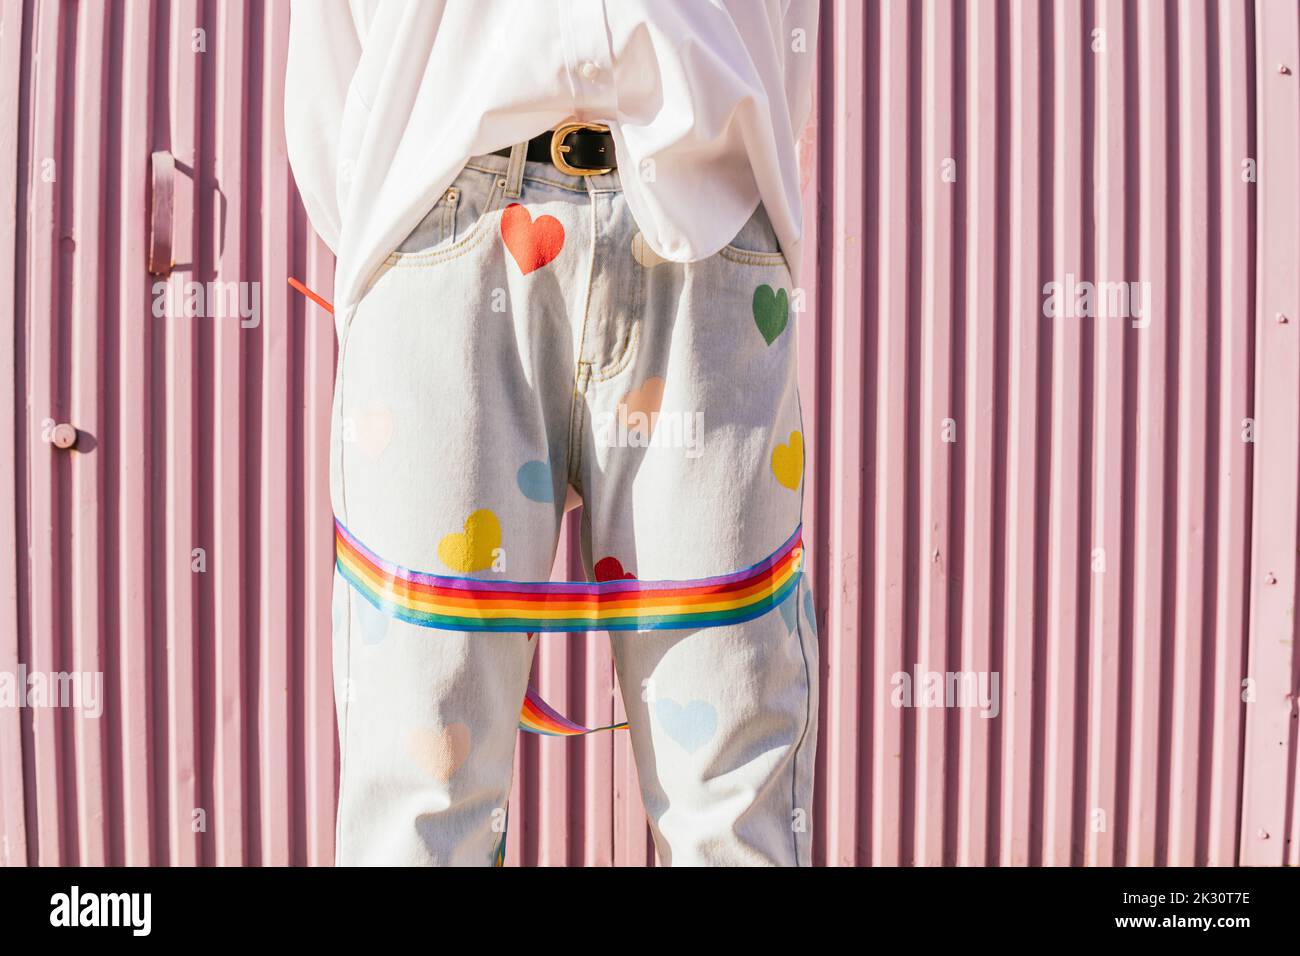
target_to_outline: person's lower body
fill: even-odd
[[[761,206],[730,247],[704,261],[682,264],[661,261],[642,241],[619,185],[618,172],[578,178],[524,159],[518,148],[511,157],[477,156],[379,273],[357,309],[342,317],[333,417],[331,488],[337,526],[334,631],[335,678],[342,765],[336,838],[338,863],[492,865],[502,842],[519,716],[535,647],[551,630],[609,630],[644,801],[660,857],[672,865],[809,865],[817,717],[817,649],[810,583],[803,571],[800,532],[804,464],[789,272]],[[543,585],[549,579],[569,486],[582,496],[583,557],[593,584]]]

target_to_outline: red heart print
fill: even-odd
[[[565,235],[563,226],[558,219],[549,215],[540,216],[534,221],[526,208],[518,203],[512,203],[506,207],[501,219],[501,234],[506,247],[525,276],[553,261],[563,247]]]
[[[593,570],[597,582],[628,579],[636,580],[635,574],[625,571],[619,560],[611,555],[598,561],[595,565]]]

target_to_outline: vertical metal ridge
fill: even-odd
[[[30,350],[27,417],[30,439],[46,440],[51,424],[66,412],[58,388],[57,361],[63,312],[61,262],[57,247],[63,203],[63,180],[71,171],[61,117],[68,115],[58,107],[70,94],[66,88],[68,29],[64,13],[68,8],[37,5],[34,15],[32,56],[51,66],[35,72],[31,88],[31,164],[28,169],[30,247],[27,310],[44,321],[30,322],[25,343]],[[58,669],[64,661],[60,648],[68,620],[56,574],[65,567],[65,551],[60,547],[66,496],[59,483],[60,462],[48,443],[31,449],[27,476],[30,498],[30,630],[19,660],[36,669]],[[28,798],[34,817],[37,865],[76,860],[76,846],[70,839],[67,803],[74,790],[69,778],[74,760],[64,744],[62,711],[26,712],[26,739],[31,741],[32,762]]]
[[[203,431],[198,416],[196,322],[181,320],[153,324],[155,331],[165,326],[163,397],[165,404],[164,458],[166,519],[160,576],[166,589],[164,604],[165,642],[161,646],[166,705],[166,761],[169,798],[166,815],[170,864],[199,864],[201,844],[191,825],[193,809],[200,806],[200,719],[196,660],[202,623],[199,613],[197,576],[191,570],[190,555],[200,537],[198,530],[200,504],[195,459]],[[201,25],[199,0],[177,0],[170,24],[170,75],[174,141],[173,152],[189,174],[176,184],[176,224],[176,262],[189,264],[192,280],[201,280],[202,241],[199,218],[203,140],[201,107],[203,92],[201,62],[192,52],[193,30]]]
[[[1034,817],[1034,692],[1035,637],[1039,565],[1035,558],[1038,476],[1038,390],[1041,240],[1039,202],[1043,165],[1040,155],[1047,95],[1039,81],[1046,68],[1041,57],[1041,5],[1012,3],[1009,17],[1010,71],[1010,224],[1008,299],[1007,451],[1006,616],[1003,660],[1005,695],[1000,741],[1002,757],[999,864],[1024,865],[1037,858],[1031,839],[1038,830]]]
[[[865,59],[852,56],[853,41],[866,35],[865,10],[851,3],[838,3],[833,13],[835,29],[829,50],[836,68],[836,84],[827,97],[842,120],[834,126],[831,175],[837,187],[828,213],[835,226],[831,287],[818,290],[818,306],[826,317],[816,330],[833,344],[821,373],[825,385],[817,393],[827,396],[830,408],[814,407],[814,419],[819,435],[830,436],[828,466],[819,473],[824,484],[818,495],[818,509],[825,508],[826,525],[813,540],[825,555],[826,581],[823,587],[840,598],[825,610],[827,631],[845,635],[845,640],[824,646],[828,677],[822,707],[823,721],[834,728],[857,727],[860,719],[858,703],[865,688],[860,675],[860,568],[865,560],[859,550],[863,503],[858,493],[864,466],[864,445],[856,412],[858,387],[852,384],[855,402],[845,406],[841,392],[848,382],[861,381],[862,324],[845,321],[844,313],[860,314],[863,290],[859,271],[861,260],[852,258],[847,252],[866,240],[861,184],[850,181],[845,167],[862,135],[863,119],[858,95]],[[847,744],[852,735],[837,732],[824,738],[838,756],[826,777],[828,818],[824,823],[827,862],[843,863],[846,846],[855,847],[860,841],[856,799],[858,772],[856,749]]]
[[[986,340],[996,369],[992,377],[992,484],[994,489],[987,520],[991,532],[986,538],[971,537],[969,547],[973,551],[978,540],[987,542],[986,558],[991,564],[988,666],[991,674],[998,674],[998,714],[1001,718],[1009,703],[1005,666],[1009,616],[1008,591],[1008,545],[1011,508],[1008,475],[1009,420],[1011,373],[1009,354],[1011,290],[1012,109],[1010,0],[1003,0],[996,9],[996,71],[994,95],[998,104],[994,186],[992,203],[996,211],[992,248],[1003,250],[995,263],[994,331]],[[991,865],[999,860],[1003,824],[999,812],[1003,796],[1003,768],[1008,760],[1002,744],[1001,722],[988,721],[988,771],[983,784],[988,794],[984,815],[988,831],[983,845],[982,862]],[[971,244],[984,255],[992,254],[986,245]],[[971,256],[972,263],[978,262],[978,253]]]
[[[954,288],[956,210],[952,186],[941,176],[944,160],[955,154],[956,73],[951,3],[929,0],[921,9],[921,83],[919,113],[923,118],[915,182],[921,205],[921,235],[917,290],[917,354],[914,378],[916,414],[913,446],[917,479],[915,555],[910,564],[916,576],[915,663],[922,673],[948,671],[949,603],[948,576],[953,559],[949,552],[952,457],[944,439],[944,420],[953,418],[954,320],[957,312]],[[925,865],[943,864],[947,775],[947,710],[942,708],[917,709],[914,721],[915,751],[910,762],[915,789],[910,862]]]
[[[1165,385],[1160,359],[1165,324],[1153,321],[1150,330],[1136,342],[1136,415],[1142,427],[1136,443],[1135,495],[1140,503],[1135,512],[1133,657],[1130,695],[1132,699],[1129,740],[1130,780],[1127,863],[1155,862],[1157,855],[1157,770],[1160,757],[1159,677],[1163,658],[1160,636],[1164,633],[1161,594],[1164,541],[1161,503],[1166,483],[1162,456],[1155,452],[1165,447],[1161,414]],[[1163,106],[1165,101],[1164,60],[1157,54],[1144,60],[1139,69],[1139,213],[1139,272],[1161,291],[1163,315],[1170,315],[1162,237],[1157,227],[1165,220],[1165,198],[1169,183],[1163,167],[1167,150]],[[1159,50],[1168,32],[1160,4],[1140,5],[1138,12],[1138,48]]]
[[[1300,326],[1300,215],[1300,194],[1293,173],[1300,150],[1300,93],[1295,82],[1300,72],[1300,11],[1295,4],[1257,4],[1256,9],[1256,72],[1259,173],[1255,329],[1254,408],[1256,429],[1250,570],[1250,621],[1246,721],[1239,862],[1250,866],[1300,863],[1300,738],[1295,717],[1300,670],[1296,647],[1297,625],[1294,611],[1300,587],[1296,536],[1300,529],[1300,456],[1295,438],[1300,432],[1300,348],[1295,340]]]
[[[1217,310],[1222,373],[1217,482],[1221,485],[1217,535],[1220,547],[1213,586],[1217,592],[1212,626],[1216,665],[1209,718],[1213,731],[1208,830],[1205,863],[1226,866],[1237,860],[1245,705],[1241,698],[1248,621],[1249,535],[1251,457],[1244,428],[1252,412],[1251,356],[1253,351],[1252,323],[1241,319],[1253,315],[1254,232],[1252,226],[1257,186],[1247,179],[1246,164],[1257,157],[1250,124],[1254,109],[1249,85],[1240,79],[1252,76],[1253,29],[1250,4],[1239,8],[1220,6],[1217,28],[1210,30],[1218,49],[1218,200],[1221,244]]]
[[[218,322],[212,333],[212,381],[223,385],[214,389],[211,407],[213,515],[237,515],[239,520],[213,521],[208,576],[212,597],[213,797],[209,849],[212,863],[239,866],[249,859],[245,822],[248,811],[246,721],[247,642],[243,625],[247,612],[244,584],[244,556],[250,534],[245,526],[244,435],[246,380],[244,349],[245,333],[236,322]],[[249,18],[246,4],[222,4],[217,36],[216,110],[222,121],[216,124],[213,152],[222,216],[215,232],[222,272],[236,280],[249,274],[246,236],[250,227],[245,184],[257,174],[249,168],[245,117],[251,108],[249,87]]]
[[[260,492],[261,509],[256,534],[261,595],[258,638],[259,727],[258,862],[269,865],[288,864],[293,821],[292,751],[293,695],[290,644],[283,636],[294,633],[292,615],[298,584],[292,565],[293,551],[289,518],[295,511],[289,482],[293,469],[293,423],[298,405],[292,391],[296,355],[289,315],[284,259],[288,248],[287,215],[291,192],[291,178],[285,151],[277,146],[282,123],[283,71],[277,67],[277,39],[266,16],[253,26],[256,53],[249,62],[260,100],[256,126],[261,167],[262,198],[261,237],[256,273],[247,277],[261,282],[263,321],[255,334],[262,352]],[[283,37],[287,21],[278,32]]]
[[[1213,520],[1205,472],[1209,452],[1205,432],[1211,412],[1207,401],[1211,380],[1208,304],[1213,265],[1210,253],[1213,237],[1208,218],[1208,150],[1212,148],[1207,112],[1210,101],[1207,31],[1202,4],[1180,8],[1177,92],[1178,133],[1179,185],[1179,311],[1178,352],[1178,405],[1175,424],[1179,486],[1176,516],[1178,542],[1174,562],[1174,632],[1182,638],[1175,642],[1171,694],[1171,755],[1170,762],[1169,863],[1190,865],[1196,860],[1201,800],[1198,771],[1199,735],[1198,712],[1202,694],[1201,679],[1205,615],[1203,569],[1209,556],[1204,524]],[[1197,228],[1182,228],[1189,222]]]
[[[120,197],[118,229],[108,244],[118,249],[121,275],[116,305],[119,317],[115,362],[118,387],[112,425],[118,487],[113,509],[117,517],[118,540],[115,587],[118,616],[108,627],[110,639],[116,641],[118,672],[106,674],[106,695],[119,706],[122,787],[121,854],[113,864],[143,865],[156,859],[152,829],[157,815],[151,783],[153,758],[150,743],[150,675],[149,651],[153,630],[149,607],[154,568],[150,560],[149,437],[152,433],[149,396],[152,369],[146,337],[152,317],[152,283],[134,279],[146,273],[145,226],[137,211],[148,208],[149,198],[144,159],[151,151],[149,121],[156,99],[150,75],[154,61],[154,12],[151,4],[132,4],[124,8],[122,20],[122,102],[139,104],[140,109],[123,109],[118,193]]]
[[[1083,426],[1080,405],[1082,334],[1080,320],[1063,315],[1046,323],[1048,356],[1043,368],[1048,384],[1044,397],[1050,424],[1045,456],[1047,522],[1040,540],[1046,569],[1046,610],[1041,638],[1045,681],[1040,685],[1043,714],[1043,762],[1040,782],[1044,831],[1041,862],[1045,865],[1067,865],[1072,862],[1071,838],[1075,817],[1072,799],[1075,784],[1073,703],[1076,684],[1075,659],[1077,634],[1073,625],[1081,619],[1075,584],[1078,572],[1079,510],[1079,444]],[[1071,273],[1084,280],[1082,221],[1084,210],[1082,165],[1084,161],[1083,66],[1080,38],[1085,34],[1082,5],[1067,3],[1055,5],[1051,45],[1053,60],[1051,178],[1052,227],[1050,278],[1062,283]]]
[[[104,270],[93,322],[100,329],[101,343],[96,359],[101,377],[97,464],[100,486],[100,506],[96,519],[101,527],[100,566],[95,570],[103,588],[102,614],[97,637],[101,641],[105,696],[111,700],[111,676],[123,673],[122,633],[114,626],[120,617],[119,589],[112,570],[112,558],[123,553],[120,520],[121,482],[120,435],[117,428],[121,403],[120,357],[122,349],[119,324],[103,321],[103,316],[120,301],[129,245],[117,243],[125,217],[120,190],[128,122],[121,112],[105,111],[102,156],[103,216],[97,238],[103,250]],[[105,705],[102,717],[104,806],[99,824],[105,835],[104,861],[121,861],[125,854],[122,829],[111,824],[124,817],[123,788],[124,765],[121,710]],[[126,71],[123,65],[124,45],[124,12],[120,6],[110,6],[105,27],[105,69],[102,75],[105,101],[121,104]]]
[[[106,283],[105,264],[100,256],[75,255],[76,243],[87,242],[101,249],[105,232],[105,167],[71,159],[64,171],[72,176],[72,215],[59,240],[65,256],[70,257],[71,283],[67,353],[75,373],[69,376],[68,412],[79,432],[78,447],[86,449],[69,460],[70,508],[69,543],[70,608],[66,668],[75,672],[104,673],[105,667],[102,642],[107,582],[101,571],[107,552],[103,535],[103,455],[92,453],[104,436],[102,411],[104,396],[100,293]],[[107,861],[105,762],[107,741],[101,723],[76,711],[70,713],[72,758],[70,764],[75,776],[77,859],[82,865],[104,865]],[[106,130],[105,88],[107,79],[107,7],[98,5],[83,9],[78,18],[75,50],[76,70],[74,140],[78,151],[104,141]]]
[[[963,270],[954,280],[963,291],[967,328],[963,348],[967,370],[957,443],[962,459],[963,504],[960,527],[955,527],[954,555],[961,548],[959,616],[954,615],[958,667],[988,673],[995,671],[996,567],[989,554],[996,556],[995,528],[1003,518],[997,499],[997,447],[999,400],[999,315],[1003,308],[1002,259],[996,255],[1006,184],[999,170],[1007,160],[1003,140],[1006,117],[1002,65],[1006,55],[1005,4],[1000,4],[991,16],[968,16],[958,41],[965,45],[966,95],[955,105],[964,115],[965,141],[957,173],[963,204]],[[975,712],[965,711],[955,714],[959,737],[955,746],[957,765],[952,796],[956,817],[951,826],[952,863],[968,866],[982,865],[993,860],[991,809],[997,804],[993,767],[995,723]]]
[[[23,191],[27,168],[28,94],[29,73],[27,5],[23,0],[5,0],[0,6],[0,88],[6,92],[0,99],[0,243],[0,262],[14,262],[13,270],[0,270],[0,398],[7,412],[0,416],[0,444],[13,464],[12,470],[0,468],[0,598],[0,672],[15,673],[22,658],[27,567],[28,513],[23,485],[27,467],[28,413],[21,367],[26,358],[23,323],[25,317],[23,271],[27,263],[28,227],[24,220],[27,212]],[[22,711],[7,707],[0,714],[0,866],[26,865],[29,860],[27,781]]]
[[[204,295],[204,316],[189,320],[193,328],[192,347],[195,353],[192,414],[196,433],[192,441],[194,513],[186,568],[194,584],[194,620],[191,657],[195,687],[193,740],[195,771],[193,806],[177,813],[193,836],[196,865],[211,865],[211,822],[214,815],[214,765],[213,686],[207,676],[213,672],[216,651],[213,624],[212,560],[214,529],[220,518],[215,511],[212,481],[215,457],[212,423],[216,382],[211,360],[217,321],[211,318],[214,296]],[[190,34],[190,52],[195,64],[198,89],[194,104],[194,125],[197,147],[191,175],[196,226],[191,270],[186,278],[198,282],[219,281],[219,238],[209,224],[218,221],[219,202],[216,197],[214,158],[217,141],[213,107],[217,93],[217,58],[222,41],[215,13],[218,4],[204,1],[197,6],[195,28],[203,31],[203,45],[198,50],[194,33]],[[208,826],[203,829],[201,812],[206,815]],[[203,565],[196,564],[196,555],[202,555]]]
[[[907,170],[905,197],[908,224],[902,280],[907,320],[903,329],[902,407],[893,411],[901,414],[905,429],[899,453],[903,526],[903,570],[905,577],[900,653],[901,670],[920,661],[922,642],[920,627],[923,576],[928,572],[926,544],[930,536],[922,525],[926,491],[918,436],[922,436],[925,328],[920,318],[924,310],[925,254],[925,182],[914,173],[925,157],[925,72],[923,8],[909,3],[906,18],[906,60],[902,67],[906,77],[906,142]],[[920,740],[919,725],[926,715],[914,707],[901,710],[902,758],[898,783],[902,799],[898,848],[899,860],[910,865],[916,862],[919,808],[918,801]]]
[[[1090,570],[1087,697],[1089,732],[1085,745],[1087,789],[1082,841],[1082,863],[1093,865],[1115,865],[1115,834],[1119,823],[1120,731],[1120,655],[1116,646],[1123,624],[1123,583],[1131,563],[1124,547],[1126,435],[1125,390],[1127,370],[1126,344],[1131,337],[1127,323],[1101,322],[1095,329],[1093,373],[1089,380],[1095,402],[1092,486],[1092,534],[1087,565]],[[1095,77],[1098,118],[1094,167],[1097,211],[1095,271],[1099,279],[1112,281],[1131,274],[1125,198],[1131,184],[1127,159],[1132,149],[1123,113],[1109,108],[1112,103],[1127,101],[1131,94],[1124,68],[1134,44],[1121,0],[1103,0],[1095,20],[1105,39],[1109,56],[1099,58]]]
[[[1095,477],[1097,395],[1095,389],[1098,329],[1107,319],[1081,324],[1077,387],[1078,398],[1075,479],[1077,485],[1073,518],[1077,535],[1071,546],[1075,557],[1072,599],[1076,610],[1073,626],[1072,695],[1069,717],[1074,729],[1070,741],[1072,782],[1070,798],[1069,864],[1082,865],[1086,832],[1090,823],[1087,796],[1087,764],[1090,739],[1097,731],[1089,717],[1090,676],[1093,558],[1096,539],[1093,510]],[[1094,49],[1098,19],[1096,0],[1085,0],[1076,45],[1080,59],[1079,94],[1080,125],[1079,202],[1079,272],[1101,283],[1111,278],[1098,272],[1096,216],[1099,108],[1096,89],[1098,64],[1102,54]]]

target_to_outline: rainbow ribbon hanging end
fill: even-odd
[[[548,736],[580,736],[608,730],[628,729],[628,725],[626,721],[613,725],[594,728],[587,728],[563,716],[545,702],[535,688],[528,686],[519,721],[519,730],[529,733]]]

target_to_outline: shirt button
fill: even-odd
[[[593,62],[589,61],[583,64],[581,68],[582,76],[589,81],[593,81],[600,73],[600,67]]]

